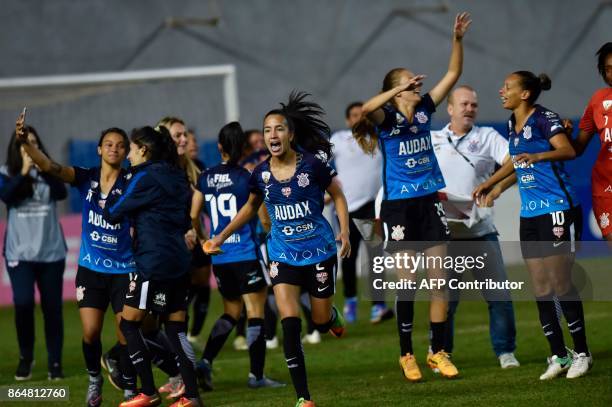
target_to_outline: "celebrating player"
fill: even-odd
[[[266,347],[264,332],[264,305],[266,301],[267,284],[264,276],[263,263],[258,257],[259,248],[255,240],[253,224],[247,224],[226,240],[221,249],[224,253],[213,256],[214,272],[220,292],[223,298],[224,314],[218,319],[213,327],[197,369],[201,387],[207,390],[212,390],[211,376],[212,364],[239,319],[244,304],[246,304],[248,323],[247,338],[251,367],[248,379],[248,386],[252,388],[269,387],[278,387],[283,385],[263,375]],[[246,143],[246,136],[238,122],[233,122],[224,126],[219,133],[218,144],[222,159],[222,163],[205,171],[200,175],[192,201],[191,215],[193,226],[201,241],[205,242],[205,235],[202,230],[200,218],[202,207],[206,203],[206,212],[211,220],[212,236],[219,234],[236,215],[241,207],[247,202],[249,195],[248,183],[250,172],[238,165]]]
[[[539,379],[544,380],[555,378],[565,372],[568,379],[585,375],[592,365],[592,359],[587,345],[583,307],[578,293],[572,283],[571,272],[574,260],[575,244],[580,238],[582,227],[582,212],[562,161],[575,158],[575,152],[566,134],[558,115],[544,107],[535,103],[542,90],[550,90],[551,82],[547,75],[536,76],[529,71],[517,71],[507,76],[500,92],[503,107],[513,112],[508,123],[510,161],[506,162],[494,175],[474,190],[474,198],[487,206],[517,179],[521,198],[520,229],[521,250],[532,279],[540,320],[552,354],[548,359],[548,367]],[[554,297],[558,298],[575,346],[573,357],[566,350],[561,329],[553,301]]]
[[[444,257],[446,253],[445,241],[449,240],[449,231],[443,209],[436,192],[445,186],[444,180],[432,148],[430,129],[432,114],[461,76],[463,61],[463,49],[462,40],[471,22],[468,13],[461,13],[455,17],[453,32],[453,43],[447,74],[426,94],[420,95],[424,75],[416,75],[404,68],[393,69],[385,76],[381,93],[363,104],[363,115],[368,118],[355,125],[354,132],[359,144],[372,150],[377,140],[384,157],[383,182],[384,195],[381,208],[381,215],[385,242],[394,241],[412,242],[398,249],[414,257],[417,250],[424,251],[426,256]],[[427,362],[432,369],[437,369],[443,376],[451,378],[459,374],[443,348],[448,302],[443,289],[432,289],[430,305],[430,327],[432,338],[432,353],[428,355]],[[401,352],[399,362],[405,377],[412,382],[423,378],[414,356],[412,341],[412,330],[414,311],[414,291],[398,293],[396,310]],[[428,271],[428,278],[444,278],[444,270],[432,266]],[[409,274],[401,278],[414,279],[416,274]]]
[[[155,406],[162,402],[154,384],[150,357],[139,326],[149,310],[165,316],[165,329],[173,351],[177,356],[180,372],[186,387],[184,395],[173,405],[183,407],[200,405],[194,366],[187,353],[192,351],[186,337],[186,312],[188,295],[190,255],[183,236],[190,227],[189,214],[191,194],[189,183],[184,173],[178,166],[178,157],[175,145],[166,129],[161,126],[157,129],[145,127],[132,131],[129,158],[132,167],[128,175],[130,179],[125,192],[120,197],[111,195],[104,208],[104,218],[114,224],[126,217],[133,219],[134,235],[134,255],[138,271],[130,282],[123,309],[120,327],[127,340],[130,359],[141,380],[142,392],[130,400],[122,403],[121,407]]]
[[[328,332],[337,337],[343,336],[345,323],[343,316],[333,305],[337,261],[336,246],[331,228],[322,215],[323,203],[323,194],[326,190],[334,201],[340,223],[341,231],[338,237],[341,242],[340,254],[343,258],[350,253],[348,211],[345,198],[334,176],[335,172],[326,162],[331,150],[329,141],[330,129],[319,117],[324,113],[319,105],[305,100],[307,94],[295,92],[291,94],[287,104],[266,114],[263,129],[265,141],[271,156],[255,168],[250,179],[250,194],[247,202],[225,229],[204,244],[205,250],[210,253],[219,252],[222,244],[254,217],[262,203],[266,205],[272,224],[268,242],[268,254],[270,262],[270,274],[283,327],[284,353],[298,400],[296,407],[316,405],[311,399],[306,376],[306,369],[300,335],[301,323],[299,316],[300,287],[305,287],[310,294],[312,309],[312,319],[320,332]]]
[[[126,133],[120,128],[110,128],[103,131],[98,142],[98,153],[101,158],[100,167],[87,168],[63,166],[52,161],[26,138],[22,137],[24,149],[41,170],[75,186],[79,191],[83,206],[82,211],[82,236],[76,280],[76,295],[83,332],[82,349],[89,377],[89,384],[86,400],[89,407],[99,406],[102,401],[102,393],[101,358],[102,354],[101,333],[103,326],[105,311],[110,303],[116,318],[117,336],[120,343],[120,361],[123,378],[124,396],[127,400],[135,395],[136,385],[135,372],[129,359],[125,338],[119,328],[121,313],[131,274],[136,271],[131,245],[130,224],[128,218],[117,224],[106,223],[101,217],[108,195],[121,195],[125,189],[126,173],[120,166],[126,157],[129,143]],[[17,122],[17,134],[23,134],[23,116]]]

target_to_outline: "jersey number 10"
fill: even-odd
[[[237,215],[237,204],[235,195],[228,193],[223,193],[217,196],[210,194],[205,194],[205,199],[210,205],[210,216],[213,230],[217,229],[219,221],[219,216],[227,217],[231,220]]]

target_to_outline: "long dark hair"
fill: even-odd
[[[7,156],[6,163],[8,175],[12,177],[20,174],[23,165],[23,161],[20,149],[23,143],[23,142],[17,139],[16,132],[13,131],[7,150]],[[29,198],[33,195],[33,189],[34,179],[28,174],[26,174],[25,179],[18,187],[15,192],[15,198],[17,202]],[[28,137],[30,133],[35,137],[38,144],[38,149],[47,156],[49,156],[35,128],[26,125],[24,128],[24,132]],[[47,181],[48,174],[40,174]]]
[[[551,80],[547,74],[543,73],[537,76],[533,73],[529,71],[517,71],[512,74],[520,77],[520,84],[523,90],[527,90],[531,93],[527,101],[530,105],[534,104],[537,100],[541,92],[551,89],[552,84]]]
[[[292,91],[287,104],[281,103],[281,109],[275,109],[270,111],[265,115],[264,119],[271,115],[280,115],[284,117],[287,123],[290,132],[294,134],[292,145],[294,148],[298,147],[313,154],[324,153],[331,159],[331,153],[332,145],[329,140],[331,135],[330,127],[320,118],[326,113],[318,103],[304,100],[311,94],[299,91]]]
[[[598,58],[597,63],[597,67],[600,74],[604,80],[606,79],[605,70],[605,61],[608,55],[612,53],[612,42],[606,42],[596,53]]]
[[[355,139],[363,151],[369,154],[373,154],[376,149],[378,142],[378,136],[375,124],[364,115],[353,127],[352,131]],[[385,92],[399,85],[399,81],[402,73],[407,72],[406,68],[394,68],[387,73],[384,77],[381,92]]]
[[[163,126],[159,126],[155,128],[148,126],[144,126],[133,130],[130,136],[130,141],[140,147],[146,147],[147,152],[146,153],[147,159],[153,161],[165,161],[174,166],[179,167],[179,159],[175,143],[172,139],[168,130]]]
[[[224,153],[228,154],[229,156],[228,164],[233,165],[237,165],[238,161],[241,159],[247,144],[247,137],[239,123],[235,121],[227,124],[221,128],[218,137],[218,141]]]

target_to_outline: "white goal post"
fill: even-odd
[[[202,66],[145,70],[114,72],[106,72],[79,74],[59,75],[28,77],[17,77],[0,79],[0,90],[9,90],[74,86],[103,85],[129,83],[150,82],[175,79],[187,79],[203,77],[219,76],[223,77],[223,87],[225,118],[226,123],[239,120],[239,109],[238,94],[235,65]]]

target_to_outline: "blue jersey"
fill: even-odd
[[[102,216],[107,197],[103,195],[100,189],[100,168],[86,168],[74,167],[75,179],[73,186],[78,189],[82,200],[82,231],[81,244],[78,264],[94,271],[104,273],[119,274],[135,272],[136,268],[132,250],[132,240],[130,234],[130,222],[126,219],[120,223],[114,224],[108,223]],[[116,195],[122,195],[126,182],[126,174],[123,169],[109,194]]]
[[[390,104],[385,105],[382,109],[384,113],[384,121],[375,128],[379,138],[380,149],[383,155],[383,176],[384,200],[395,200],[412,198],[431,194],[446,186],[432,146],[430,130],[432,114],[435,110],[435,105],[429,94],[425,94],[415,109],[413,123],[409,122],[407,118]]]
[[[528,165],[515,163],[515,157],[523,152],[532,154],[554,150],[549,140],[557,134],[566,132],[557,114],[539,105],[535,105],[535,110],[519,133],[515,132],[515,118],[513,114],[508,122],[509,144],[509,153],[514,163],[521,199],[521,217],[533,217],[555,211],[565,210],[577,205],[577,200],[573,189],[569,181],[569,176],[562,162],[543,161]]]
[[[255,167],[250,179],[250,192],[262,195],[272,224],[267,244],[268,255],[270,260],[297,266],[304,266],[318,263],[336,255],[336,245],[332,229],[322,214],[324,192],[336,174],[333,169],[318,158],[308,152],[298,152],[295,173],[291,178],[284,180],[276,180],[270,169],[270,158]]]
[[[205,196],[205,210],[211,220],[211,237],[218,235],[231,221],[248,200],[249,196],[249,184],[250,172],[243,168],[222,163],[202,172],[195,187]],[[235,232],[220,246],[224,253],[212,257],[212,264],[221,264],[253,260],[257,259],[257,246],[255,242],[254,223],[251,222]]]

